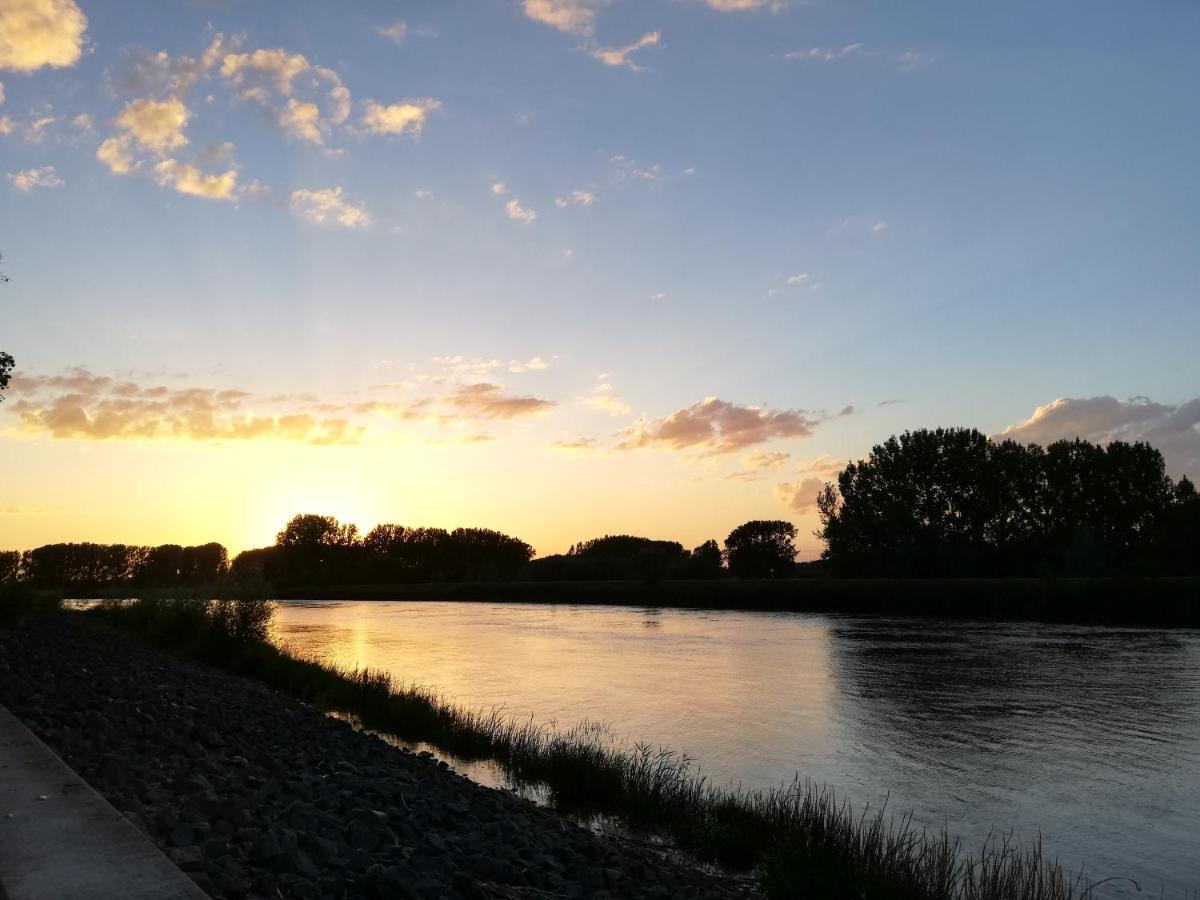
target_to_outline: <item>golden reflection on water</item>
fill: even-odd
[[[763,613],[738,614],[614,607],[394,602],[282,603],[274,625],[274,639],[301,654],[314,656],[342,667],[386,670],[401,682],[427,685],[460,705],[488,709],[501,706],[511,718],[553,722],[565,729],[585,719],[608,724],[621,739],[663,745],[701,759],[704,774],[716,782],[743,781],[754,787],[771,787],[798,771],[809,773],[816,758],[828,757],[830,732],[834,725],[827,622],[815,617],[799,628],[793,618],[782,631],[779,616]],[[797,754],[796,733],[804,733],[803,746]]]

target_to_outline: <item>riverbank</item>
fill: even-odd
[[[432,759],[406,752],[256,684],[164,653],[98,623],[62,614],[34,615],[0,637],[0,700],[214,898],[321,897],[453,898],[563,896],[673,898],[730,897],[730,886],[629,844],[595,834],[511,794],[477,786]]]
[[[925,617],[998,621],[1037,621],[1080,624],[1200,627],[1200,578],[1009,579],[853,579],[813,578],[760,580],[677,580],[648,584],[630,581],[565,582],[496,582],[286,587],[272,590],[273,598],[288,600],[360,600],[558,603]]]

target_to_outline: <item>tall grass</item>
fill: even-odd
[[[514,722],[499,711],[460,709],[426,688],[397,684],[387,672],[341,669],[312,660],[294,657],[263,639],[271,607],[263,601],[150,601],[103,605],[94,611],[106,620],[240,674],[256,678],[280,692],[323,709],[354,714],[366,727],[428,744],[465,759],[496,759],[516,783],[545,786],[557,808],[580,814],[612,817],[641,833],[665,836],[698,860],[741,871],[753,870],[768,898],[910,898],[921,900],[1058,900],[1087,897],[1089,888],[1043,855],[1040,843],[1018,845],[1010,837],[990,838],[975,855],[968,855],[946,832],[932,833],[916,828],[908,815],[891,816],[885,808],[856,812],[830,790],[802,780],[765,792],[713,785],[697,774],[689,758],[644,744],[621,750],[604,728],[588,722],[563,732],[531,720]]]

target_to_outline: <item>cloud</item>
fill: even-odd
[[[141,49],[127,51],[122,73],[116,84],[117,89],[127,94],[169,96],[181,97],[210,72],[223,56],[240,42],[241,36],[236,35],[230,38],[219,32],[213,35],[208,46],[197,59],[184,55],[173,57],[165,51],[154,52]]]
[[[529,396],[516,396],[504,393],[499,385],[488,383],[476,383],[462,386],[440,398],[441,402],[467,417],[485,419],[511,419],[540,413],[550,410],[556,404],[552,401]]]
[[[5,91],[3,83],[0,83],[0,105],[3,105],[6,99],[5,95]]]
[[[519,201],[514,198],[506,202],[505,207],[506,214],[509,218],[522,224],[528,224],[537,219],[537,213],[533,210],[522,207]]]
[[[870,230],[874,233],[879,233],[888,229],[890,224],[884,220],[880,220],[875,222],[870,226]]]
[[[323,143],[323,136],[320,110],[315,103],[298,100],[292,96],[277,119],[279,124],[289,135],[318,145]]]
[[[526,17],[565,32],[583,35],[589,35],[593,32],[597,6],[602,5],[602,0],[522,0],[522,7]]]
[[[24,192],[28,192],[36,187],[47,188],[56,188],[64,186],[65,182],[58,176],[54,165],[37,168],[32,168],[9,174],[7,176],[15,189]]]
[[[508,371],[515,374],[520,374],[532,371],[541,371],[547,369],[550,363],[540,357],[534,357],[526,361],[512,360],[508,367]]]
[[[910,50],[899,52],[877,50],[868,48],[861,41],[838,46],[816,46],[784,53],[784,59],[805,62],[829,63],[855,59],[871,59],[886,62],[903,71],[909,71],[934,61],[930,54],[920,51]]]
[[[73,66],[81,56],[87,22],[87,18],[73,0],[0,0],[0,70],[29,73],[45,66],[60,68]]]
[[[434,357],[432,361],[443,369],[458,375],[481,377],[501,367],[500,359],[468,359],[461,355],[445,355]]]
[[[1200,396],[1177,405],[1154,402],[1144,396],[1122,401],[1109,395],[1087,398],[1063,398],[1037,408],[1027,420],[1008,427],[996,437],[1027,443],[1047,444],[1057,440],[1080,438],[1102,444],[1115,440],[1148,442],[1162,452],[1169,472],[1175,477],[1185,474],[1200,479]]]
[[[786,284],[789,286],[793,286],[801,283],[809,279],[809,273],[805,272],[801,272],[791,276],[786,279]]]
[[[13,129],[13,124],[11,118],[7,116],[0,116],[0,135],[10,135]]]
[[[166,159],[159,162],[154,169],[155,179],[162,186],[168,186],[181,193],[211,199],[233,199],[237,184],[237,175],[236,170],[231,169],[219,175],[212,175],[204,173],[191,164],[181,163],[174,159]]]
[[[816,498],[827,482],[835,482],[838,475],[844,467],[844,463],[832,457],[823,455],[799,466],[799,479],[793,482],[778,483],[774,487],[773,492],[777,500],[794,512],[803,513],[816,508]]]
[[[652,448],[676,450],[697,450],[702,455],[726,455],[779,438],[801,438],[809,436],[822,418],[803,410],[778,410],[733,404],[714,397],[710,397],[658,420],[640,419],[624,431],[618,449]]]
[[[661,35],[658,31],[647,33],[635,42],[620,48],[595,48],[590,51],[591,56],[607,65],[617,67],[626,67],[636,72],[644,70],[639,66],[629,59],[630,54],[642,49],[659,44]]]
[[[755,481],[760,479],[769,471],[782,467],[791,457],[790,453],[781,451],[759,452],[747,454],[742,458],[743,468],[724,476],[726,480],[747,481]]]
[[[370,134],[399,134],[410,133],[415,137],[419,137],[425,123],[428,112],[440,108],[440,101],[430,98],[407,100],[403,102],[384,106],[372,100],[368,101],[361,121]]]
[[[755,11],[761,9],[768,9],[773,12],[779,12],[786,4],[781,0],[702,0],[706,5],[719,12],[732,12]]]
[[[772,490],[777,500],[789,509],[800,514],[816,508],[817,499],[826,482],[822,478],[810,477],[794,482],[776,484]]]
[[[72,120],[72,126],[82,131],[92,131],[94,126],[91,115],[87,113],[82,113],[75,116]]]
[[[356,205],[345,199],[341,187],[321,189],[296,189],[291,193],[289,207],[294,214],[316,224],[334,224],[347,228],[366,228],[372,221],[371,217],[364,207]]]
[[[555,201],[555,205],[560,208],[564,208],[570,205],[579,205],[588,206],[594,203],[597,198],[596,194],[588,191],[576,190],[566,197],[558,197]]]
[[[389,25],[380,25],[375,28],[376,33],[391,40],[396,44],[402,43],[406,36],[408,30],[405,22],[399,20]]]
[[[303,54],[290,54],[282,48],[259,48],[250,53],[224,55],[220,69],[221,75],[239,87],[250,85],[250,91],[258,83],[269,84],[277,93],[286,96],[292,93],[294,79],[310,69],[310,63]]]
[[[344,86],[339,75],[332,70],[318,66],[317,71],[318,75],[330,82],[332,86],[328,93],[331,109],[329,116],[333,124],[340,124],[346,121],[350,115],[352,103],[352,97],[349,89]]]
[[[583,404],[591,409],[605,413],[612,416],[625,416],[631,413],[631,407],[614,394],[613,385],[606,383],[601,383],[594,388],[591,394],[582,400]]]
[[[498,182],[491,184],[490,190],[493,195],[502,196],[507,193],[507,188],[504,182]]]
[[[172,97],[165,100],[157,100],[150,98],[139,98],[128,102],[116,119],[116,124],[134,138],[141,147],[160,155],[183,146],[189,142],[182,131],[192,115],[180,98]]]
[[[115,174],[129,174],[137,165],[131,151],[131,142],[128,136],[120,136],[106,139],[99,147],[96,152],[96,156]]]
[[[603,451],[597,439],[582,436],[575,439],[554,441],[550,446],[555,450],[574,453],[595,453]]]
[[[79,367],[59,376],[22,376],[13,380],[11,412],[19,416],[23,431],[56,439],[216,441],[265,439],[325,444],[354,443],[363,431],[343,418],[322,417],[302,408],[267,414],[251,410],[258,401],[248,391],[210,388],[173,388],[161,385],[150,386],[93,374]]]

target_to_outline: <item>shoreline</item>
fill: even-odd
[[[0,700],[213,898],[325,897],[477,898],[542,896],[727,898],[742,895],[722,879],[673,863],[653,851],[595,833],[514,794],[477,785],[430,756],[410,752],[251,681],[167,654],[110,628],[60,615],[36,615],[0,638]]]
[[[854,579],[812,578],[767,580],[665,581],[652,585],[630,581],[504,582],[307,586],[271,590],[271,599],[290,600],[473,602],[636,606],[741,611],[797,612],[995,621],[1030,621],[1091,625],[1175,627],[1200,628],[1200,577],[1152,578],[1087,579]]]

